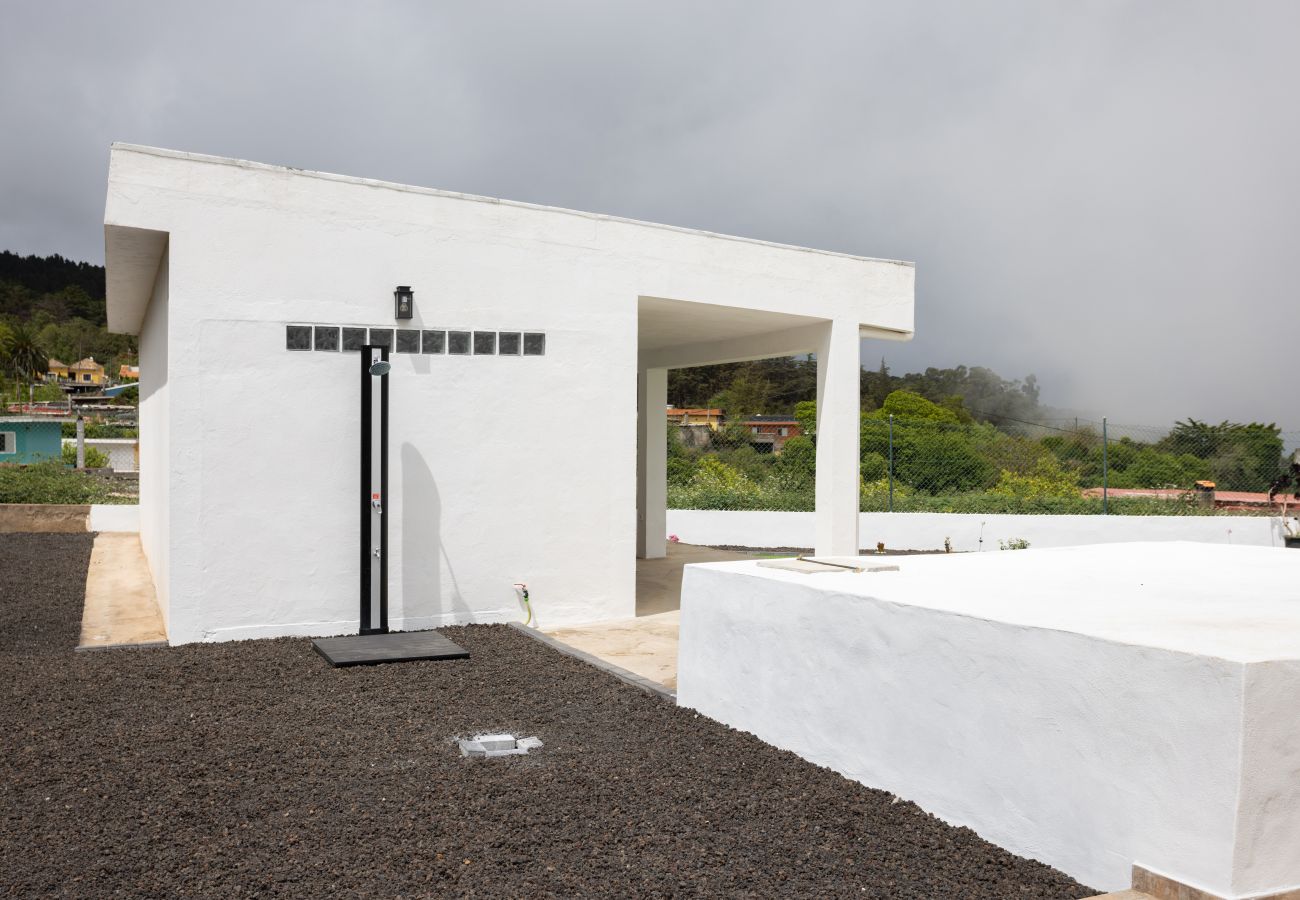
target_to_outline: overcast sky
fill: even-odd
[[[917,337],[910,345],[867,343],[863,360],[873,368],[884,354],[895,373],[932,366],[985,365],[1008,377],[1039,376],[1045,403],[1107,414],[1117,422],[1163,424],[1179,418],[1262,420],[1300,431],[1300,309],[1294,269],[1300,252],[1300,4],[1233,2],[796,2],[520,2],[104,3],[0,0],[0,248],[100,262],[108,144],[120,140],[574,208],[917,263]]]

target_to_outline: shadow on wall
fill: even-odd
[[[433,627],[451,622],[468,620],[468,607],[464,601],[449,558],[445,567],[451,583],[445,591],[442,584],[442,560],[445,556],[441,535],[442,505],[440,493],[431,471],[419,450],[410,442],[402,444],[400,454],[402,470],[402,616],[405,630]]]

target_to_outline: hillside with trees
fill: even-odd
[[[0,365],[8,377],[24,384],[32,374],[43,374],[51,356],[69,364],[92,355],[112,377],[123,363],[136,364],[136,344],[132,336],[111,334],[106,329],[105,268],[58,256],[24,256],[0,250]]]
[[[860,472],[863,510],[902,510],[986,513],[1064,513],[1202,514],[1214,509],[1195,504],[1194,483],[1213,480],[1218,490],[1264,492],[1284,466],[1282,433],[1274,424],[1225,422],[1215,425],[1189,419],[1169,427],[1132,427],[1106,437],[1092,422],[1061,427],[1040,406],[1037,378],[1009,380],[986,368],[960,366],[895,376],[883,362],[876,371],[861,371]],[[669,402],[679,407],[722,407],[727,423],[704,442],[685,443],[678,429],[669,429],[669,503],[677,508],[812,510],[816,455],[815,360],[781,359],[672,371],[669,380]],[[780,454],[753,442],[742,422],[756,414],[792,415],[801,433],[785,441]],[[1175,492],[1182,503],[1163,498],[1127,496],[1101,500],[1099,488]]]

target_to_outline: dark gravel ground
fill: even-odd
[[[152,650],[74,653],[91,536],[0,535],[0,672],[5,698],[0,744],[4,802],[0,803],[0,895],[92,897],[553,897],[666,897],[1079,898],[1095,893],[1042,864],[1020,859],[921,811],[693,713],[668,705],[500,625],[447,628],[445,634],[473,651],[472,660],[330,670],[304,640],[282,639]],[[481,728],[541,736],[547,746],[527,757],[465,761],[452,740]]]

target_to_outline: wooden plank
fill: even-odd
[[[469,652],[435,631],[419,632],[397,632],[385,634],[347,636],[317,639],[312,642],[314,649],[335,667],[427,660],[460,659],[470,658]]]

